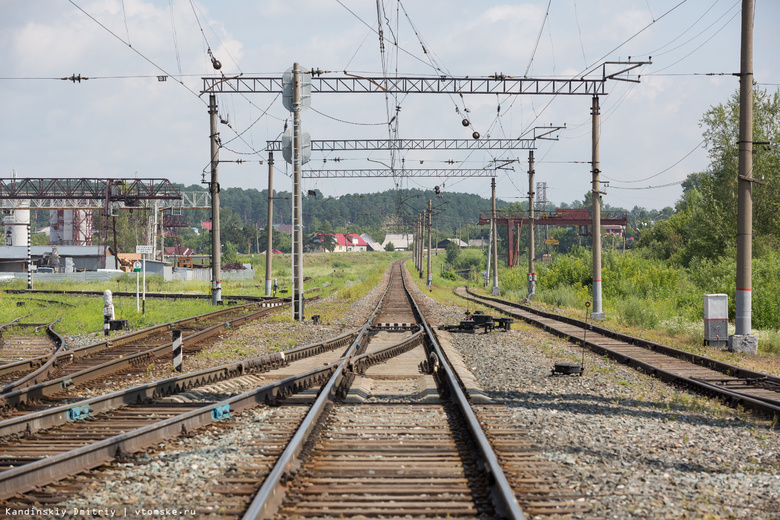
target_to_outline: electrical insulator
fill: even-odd
[[[216,70],[217,70],[221,69],[222,65],[221,62],[214,57],[212,55],[211,59],[213,68]]]
[[[440,195],[440,188],[439,186],[435,186],[434,189],[434,193],[438,195],[439,193]]]
[[[462,121],[462,125],[465,127],[468,127],[470,125],[470,121],[468,119],[464,118]]]
[[[475,132],[477,131],[473,132],[472,136],[475,140],[480,138],[480,136],[479,132]]]

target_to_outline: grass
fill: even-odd
[[[324,312],[323,319],[342,317],[348,303],[364,295],[381,281],[382,274],[391,261],[404,257],[404,252],[388,252],[347,254],[315,253],[304,255],[303,273],[306,278],[303,290],[318,289],[314,294],[324,297],[338,292],[338,301]],[[9,294],[0,292],[0,325],[29,314],[21,321],[29,323],[47,323],[62,318],[54,329],[63,334],[82,334],[102,331],[103,298],[94,296]],[[210,283],[197,281],[164,281],[161,277],[151,276],[147,278],[147,292],[202,294],[204,299],[182,299],[176,300],[146,299],[145,314],[137,311],[135,297],[114,297],[115,315],[117,319],[127,319],[131,329],[135,330],[170,321],[214,311],[210,298]],[[64,291],[103,291],[108,288],[115,292],[135,292],[135,276],[129,275],[107,282],[36,283],[36,289]],[[248,280],[222,280],[222,295],[239,295],[262,296],[265,290],[264,254],[239,259],[246,263],[251,262],[258,267],[255,278]],[[280,288],[290,292],[290,255],[274,255],[272,276],[278,279]],[[24,289],[27,282],[16,281],[1,285],[0,289]],[[272,321],[290,321],[290,314],[282,311],[268,318]],[[41,301],[45,299],[67,303],[73,306]]]
[[[691,316],[677,314],[671,302],[675,298],[663,289],[657,295],[651,290],[644,296],[604,297],[604,310],[607,318],[601,323],[607,328],[749,369],[780,376],[780,330],[759,330],[754,332],[759,338],[759,354],[751,355],[728,352],[722,348],[703,346],[703,322]],[[585,319],[585,302],[590,301],[589,288],[577,282],[569,284],[561,284],[548,289],[538,282],[536,286],[536,297],[530,305],[581,320]],[[466,306],[466,302],[453,294],[452,288],[468,283],[465,279],[451,281],[440,276],[444,255],[432,256],[433,285],[432,290],[425,285],[425,279],[414,278],[422,290],[440,302],[451,305]],[[503,284],[508,269],[500,268],[501,298],[517,301],[524,299],[527,291],[516,283]],[[470,287],[479,294],[490,295],[490,288],[479,283]],[[406,266],[414,273],[412,260]],[[508,278],[516,282],[517,276]]]

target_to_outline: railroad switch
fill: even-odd
[[[580,376],[583,374],[584,370],[583,366],[579,363],[567,362],[562,363],[556,363],[553,368],[551,375],[576,375]]]

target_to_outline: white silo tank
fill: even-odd
[[[4,218],[3,216],[5,245],[20,246],[28,246],[28,232],[27,227],[30,223],[30,209],[12,209],[4,208]],[[22,205],[28,205],[30,201],[20,201]]]
[[[50,244],[57,245],[62,243],[62,223],[64,210],[51,209],[53,210],[49,210],[50,238]]]

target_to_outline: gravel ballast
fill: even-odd
[[[589,352],[585,353],[583,376],[551,376],[554,363],[582,361],[582,349],[532,327],[515,323],[515,331],[484,334],[451,334],[452,341],[487,395],[508,405],[518,425],[523,425],[537,442],[548,460],[560,463],[560,477],[591,506],[589,513],[577,517],[623,519],[729,519],[733,518],[780,519],[780,440],[770,421],[749,416],[715,402],[672,387],[646,375]],[[442,306],[418,290],[432,323],[459,323],[465,307]]]
[[[644,519],[780,519],[780,442],[769,421],[752,417],[709,400],[681,391],[637,371],[585,352],[583,376],[550,376],[555,362],[580,362],[584,353],[577,347],[531,327],[515,323],[513,331],[484,334],[451,334],[452,341],[487,396],[507,404],[517,424],[522,425],[537,442],[545,458],[558,464],[558,479],[590,506],[587,512],[575,518]],[[112,472],[109,480],[80,492],[68,505],[141,503],[161,506],[172,505],[170,491],[182,481],[181,468],[198,464],[187,480],[187,504],[208,499],[200,474],[206,479],[219,474],[221,456],[234,457],[237,438],[227,435],[188,439],[179,464],[155,464],[152,481],[137,473],[139,468]],[[270,348],[274,341],[312,342],[320,329],[328,337],[357,325],[372,309],[381,292],[376,289],[344,312],[344,318],[323,328],[288,323],[267,323],[243,328],[247,337]],[[432,324],[458,323],[467,304],[460,306],[440,305],[423,292],[417,291]],[[252,421],[263,421],[263,414],[251,413]],[[232,336],[222,341],[223,347],[237,339]]]

